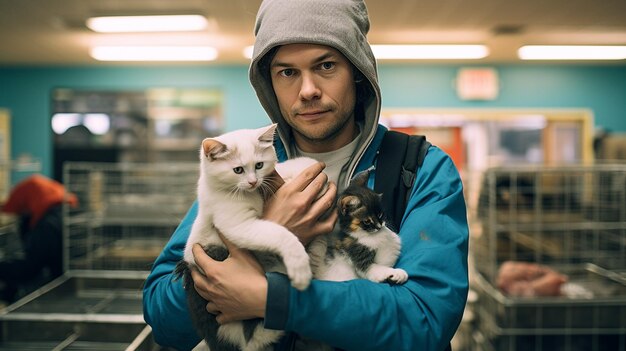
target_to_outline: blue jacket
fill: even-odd
[[[291,287],[286,276],[268,272],[268,299],[265,323],[267,328],[289,331],[328,343],[345,350],[443,350],[448,344],[460,322],[465,305],[468,288],[468,227],[462,183],[457,170],[448,155],[435,146],[431,146],[417,175],[415,183],[399,233],[402,243],[402,251],[396,266],[409,272],[409,281],[402,285],[393,286],[360,279],[344,282],[314,281],[306,291],[299,291]],[[184,350],[192,349],[200,340],[194,330],[186,305],[186,297],[180,281],[173,281],[172,272],[177,262],[182,258],[184,247],[197,211],[195,202],[154,264],[152,271],[145,283],[143,298],[145,321],[152,326],[155,339],[158,343]],[[364,170],[374,164],[376,154],[386,128],[379,126],[376,135],[358,164],[357,171]],[[276,149],[280,159],[286,158],[285,153],[280,142]],[[275,349],[284,349],[287,342],[282,342]]]

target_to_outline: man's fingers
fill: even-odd
[[[205,273],[208,272],[215,262],[213,259],[208,256],[200,244],[193,244],[192,251],[196,265],[202,269]]]
[[[219,311],[217,307],[214,303],[209,301],[206,306],[206,308],[207,312],[208,312],[215,315],[219,314]]]
[[[297,191],[302,191],[322,172],[326,165],[322,162],[318,162],[308,167],[291,181],[287,186],[292,187]]]
[[[222,313],[220,313],[216,315],[216,322],[221,325],[231,322],[236,320],[232,318],[229,318]]]
[[[337,191],[337,187],[334,183],[330,182],[325,193],[318,199],[313,203],[311,209],[311,213],[318,217],[322,215],[335,205],[335,200]]]
[[[306,188],[302,190],[302,193],[309,197],[312,201],[320,196],[320,193],[323,193],[324,188],[328,182],[328,176],[324,173],[319,173],[309,184]]]
[[[315,234],[324,234],[328,233],[332,231],[336,222],[338,218],[338,213],[334,210],[330,212],[330,213],[327,217],[322,219],[318,221],[316,226],[318,232]]]

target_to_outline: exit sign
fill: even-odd
[[[460,99],[465,100],[493,100],[497,98],[499,89],[498,78],[496,70],[491,68],[464,68],[459,70],[457,77],[456,84],[457,93]]]

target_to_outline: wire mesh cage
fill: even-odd
[[[77,196],[79,205],[75,207],[64,206],[64,238],[66,270],[90,270],[149,271],[153,262],[195,199],[198,174],[198,163],[152,164],[76,163],[70,161],[64,165],[64,183],[68,192]]]
[[[134,351],[153,350],[158,348],[151,335],[151,328],[145,323],[142,312],[142,286],[153,262],[195,199],[198,174],[198,163],[154,164],[72,163],[64,163],[64,183],[68,196],[75,195],[79,201],[77,206],[63,205],[64,274],[0,311],[0,350],[88,350],[121,350]]]
[[[6,215],[0,215],[0,260],[5,261],[15,259],[23,258],[23,250],[20,242],[21,240],[18,231],[18,225],[12,215],[10,218]]]
[[[487,170],[484,175],[477,214],[480,223],[472,240],[473,263],[477,274],[472,281],[480,296],[476,307],[479,323],[477,334],[483,343],[482,350],[626,350],[626,277],[623,273],[626,267],[626,164],[602,164],[589,166],[537,167],[500,167]],[[521,267],[544,267],[566,278],[554,283],[551,292],[529,290],[530,282],[523,288],[531,293],[513,294],[502,285],[503,268],[512,262],[532,263]]]

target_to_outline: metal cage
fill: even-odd
[[[196,187],[198,176],[198,163],[166,164],[119,164],[67,163],[64,169],[64,181],[68,192],[74,194],[80,204],[76,207],[64,206],[64,262],[67,271],[84,270],[109,270],[129,272],[148,272],[152,264],[196,197]]]
[[[500,167],[487,170],[484,175],[477,214],[480,225],[474,228],[472,243],[473,263],[476,272],[472,282],[480,297],[475,306],[478,324],[475,336],[482,343],[481,350],[579,350],[598,351],[603,350],[626,351],[626,222],[626,164],[603,165],[548,167]],[[515,297],[506,295],[495,286],[499,268],[505,261],[518,261],[542,264],[568,276],[567,287],[572,288],[559,296]]]
[[[78,349],[139,351],[158,349],[151,336],[151,328],[144,322],[141,299],[143,283],[154,261],[195,199],[198,174],[198,163],[153,164],[72,163],[65,163],[64,168],[64,184],[68,193],[78,197],[78,206],[63,205],[64,275],[26,296],[0,312],[0,350],[33,350],[37,349],[72,350]]]

